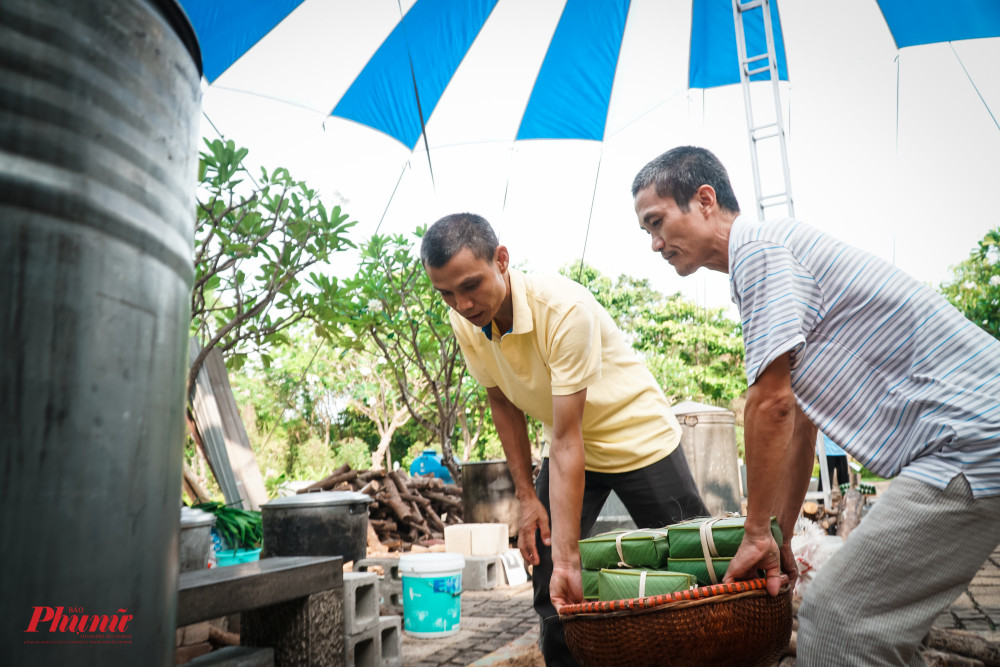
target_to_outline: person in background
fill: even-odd
[[[491,226],[482,216],[466,213],[447,216],[434,223],[423,236],[420,255],[432,284],[451,308],[450,321],[471,375],[486,388],[494,421],[513,480],[521,512],[518,546],[525,561],[533,565],[534,606],[541,619],[539,645],[547,665],[576,665],[567,647],[556,609],[583,599],[578,539],[589,533],[611,489],[617,493],[638,527],[658,527],[707,513],[680,445],[680,428],[661,389],[606,312],[585,287],[561,276],[532,276],[510,268],[508,249],[499,243]],[[548,446],[534,484],[526,413],[543,422]]]
[[[793,580],[798,574],[789,541],[805,495],[814,462],[817,426],[875,474],[895,480],[847,541],[823,567],[805,592],[799,612],[797,658],[803,666],[922,665],[916,648],[940,612],[959,595],[1000,542],[1000,343],[967,319],[937,293],[885,261],[795,219],[758,222],[742,216],[724,165],[707,149],[685,146],[670,150],[643,166],[631,184],[639,226],[648,234],[653,248],[684,277],[703,267],[729,274],[732,298],[742,317],[748,387],[745,414],[745,443],[749,490],[745,537],[725,576],[727,582],[765,570],[769,593],[778,594],[782,570]],[[770,515],[776,514],[786,542],[777,546],[768,528]]]
[[[847,454],[844,450],[827,435],[823,434],[826,459],[825,464],[827,468],[831,486],[831,490],[841,484],[850,482],[850,475]],[[823,486],[822,475],[819,476],[819,490],[824,490]]]

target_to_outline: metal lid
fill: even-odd
[[[686,401],[673,405],[671,409],[674,415],[693,414],[697,414],[711,412],[722,412],[731,413],[731,411],[724,408],[719,407],[692,401]]]
[[[261,509],[283,509],[322,506],[328,506],[353,505],[361,503],[367,504],[372,502],[372,498],[366,494],[353,491],[327,491],[321,492],[299,494],[274,499],[263,505]]]
[[[217,517],[213,514],[202,510],[184,506],[180,508],[180,523],[182,527],[187,528],[207,525],[208,526],[214,525]]]

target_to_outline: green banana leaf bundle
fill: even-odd
[[[714,583],[709,576],[707,564],[702,556],[698,558],[669,558],[667,564],[669,571],[686,573],[695,577],[699,586],[710,585]],[[711,560],[718,583],[721,583],[731,560],[730,556],[725,558],[715,558]]]
[[[714,519],[711,517],[694,519],[668,526],[669,555],[673,558],[703,558],[704,554],[701,536],[701,527],[705,522]],[[709,556],[730,558],[736,554],[744,535],[745,516],[718,518],[711,528],[715,549],[714,554],[709,551]],[[776,520],[773,516],[771,522],[771,533],[780,547],[782,541],[782,536]]]
[[[630,567],[652,569],[662,569],[666,565],[668,554],[668,544],[667,529],[654,529],[622,530],[605,533],[579,541],[582,568],[597,570],[606,568]],[[619,555],[619,535],[621,551]]]
[[[655,571],[636,569],[602,569],[599,573],[599,600],[604,601],[646,597],[677,592],[690,588],[695,582],[695,577],[689,574],[669,571]]]
[[[595,600],[599,600],[599,582],[600,570],[594,570],[584,569],[581,571],[582,579],[583,597],[585,601]]]

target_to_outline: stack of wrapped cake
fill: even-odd
[[[582,569],[584,600],[618,600],[672,593],[698,585],[709,585],[721,581],[743,538],[745,516],[699,518],[662,528],[614,531],[579,541]],[[771,531],[780,546],[782,538],[776,522],[772,517]]]

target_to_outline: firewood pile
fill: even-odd
[[[353,470],[345,463],[325,478],[297,492],[354,490],[369,495],[374,499],[369,506],[369,532],[373,531],[382,548],[391,551],[408,551],[415,547],[429,547],[443,542],[445,526],[463,522],[462,492],[460,487],[447,484],[432,475],[410,477],[401,471],[371,470]]]
[[[802,512],[804,517],[816,522],[823,531],[828,534],[835,534],[846,540],[851,531],[858,526],[861,520],[863,510],[871,494],[862,494],[858,489],[850,488],[843,494],[835,487],[831,494],[831,506],[827,508],[815,502],[808,501],[803,504]]]

